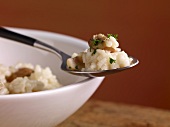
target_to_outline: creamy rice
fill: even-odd
[[[8,67],[1,64],[0,67],[0,95],[9,94],[14,94],[27,93],[40,91],[53,89],[57,88],[61,86],[57,79],[55,75],[53,75],[51,70],[49,67],[43,68],[39,65],[33,66],[32,64],[24,63],[19,63],[15,65]],[[33,70],[33,72],[28,76],[14,78],[11,82],[7,81],[7,77],[11,76],[12,74],[16,72],[20,69],[22,69],[23,68],[27,68]]]
[[[67,60],[67,65],[68,69],[73,70],[89,71],[106,70],[120,68],[125,67],[130,65],[132,61],[132,58],[129,58],[126,52],[122,51],[119,47],[119,44],[116,37],[118,36],[116,35],[108,34],[108,36],[106,36],[103,34],[96,34],[98,35],[93,35],[92,39],[89,40],[89,49],[87,49],[83,52],[79,53],[73,53],[72,57]]]

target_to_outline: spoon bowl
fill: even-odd
[[[80,75],[90,77],[100,77],[109,75],[113,74],[126,70],[135,66],[140,62],[135,58],[130,56],[130,58],[132,58],[133,59],[131,65],[129,66],[124,67],[115,69],[105,70],[96,71],[90,72],[86,72],[76,71],[72,71],[67,69],[65,70],[65,68],[62,68],[62,69],[72,74],[76,75]]]
[[[67,59],[71,57],[71,56],[54,47],[43,42],[33,38],[14,32],[2,27],[0,27],[0,37],[1,37],[17,41],[18,42],[25,44],[41,49],[46,50],[50,52],[54,53],[59,56],[62,62],[61,67],[62,70],[72,74],[80,76],[93,77],[102,77],[108,75],[117,73],[128,69],[137,65],[139,62],[136,58],[132,57],[129,57],[133,59],[133,60],[130,66],[128,66],[121,68],[113,69],[109,70],[95,71],[92,72],[82,71],[69,70],[66,63]]]

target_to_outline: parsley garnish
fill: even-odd
[[[98,49],[94,49],[93,53],[92,54],[92,55],[96,54],[97,50]]]
[[[104,41],[100,40],[92,40],[93,44],[96,46],[100,43]]]
[[[117,61],[111,58],[110,59],[110,63],[111,65],[114,61],[114,63]]]
[[[111,36],[115,38],[117,41],[118,39],[118,34],[107,34],[108,38],[112,37]]]

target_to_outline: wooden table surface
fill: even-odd
[[[66,120],[61,124],[56,127],[170,127],[170,111],[166,110],[159,109],[134,105],[118,104],[120,103],[107,102],[95,100],[90,100],[81,108],[74,114]]]

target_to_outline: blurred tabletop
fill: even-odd
[[[154,108],[141,106],[135,105],[130,105],[118,103],[109,102],[96,100],[89,100],[87,103],[74,114],[61,124],[56,127],[170,127],[170,111]]]

